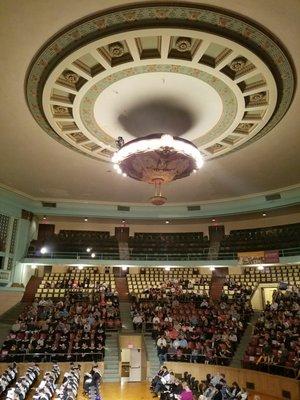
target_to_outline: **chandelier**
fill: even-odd
[[[203,164],[203,158],[197,147],[188,140],[178,137],[173,137],[167,134],[152,134],[144,137],[135,139],[125,144],[121,143],[117,152],[113,155],[112,160],[116,171],[124,176],[128,176],[136,180],[142,181],[154,185],[155,189],[155,194],[150,200],[153,205],[163,205],[168,199],[162,195],[162,185],[180,179],[187,177],[193,172],[196,172]]]

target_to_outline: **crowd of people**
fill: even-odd
[[[61,400],[75,400],[77,397],[79,385],[80,377],[80,365],[72,364],[71,363],[71,367],[69,371],[64,374],[63,381],[61,385],[56,389],[56,398],[60,399]],[[49,400],[51,399],[47,399],[45,400]]]
[[[40,369],[38,365],[37,364],[33,364],[28,367],[28,368],[23,376],[17,378],[15,383],[11,386],[8,389],[5,398],[7,400],[23,400],[27,397],[26,396],[29,391],[33,386],[37,380],[40,373]]]
[[[0,379],[9,380],[3,384],[0,395],[7,400],[25,400],[28,396],[30,389],[33,393],[32,396],[33,400],[50,400],[53,398],[63,400],[75,400],[78,394],[79,388],[81,369],[81,365],[76,363],[70,363],[70,369],[64,373],[61,385],[57,384],[60,377],[60,368],[57,363],[53,363],[51,371],[45,371],[43,377],[39,382],[40,368],[36,363],[30,365],[23,376],[17,377],[18,371],[17,365],[14,363],[5,370]],[[101,374],[97,364],[94,364],[90,372],[85,374],[83,382],[83,390],[85,395],[91,400],[101,400],[100,391]]]
[[[96,361],[104,358],[106,329],[118,329],[121,325],[118,296],[107,288],[91,298],[76,294],[69,294],[64,298],[55,302],[51,299],[42,299],[33,303],[22,312],[18,319],[13,325],[10,332],[2,345],[1,356],[1,361],[22,361],[26,355],[25,360],[48,361],[47,355],[51,356],[51,359],[72,361],[77,359],[84,361]]]
[[[17,376],[18,371],[17,368],[16,363],[12,363],[12,365],[9,365],[7,368],[0,377],[0,397],[7,389],[15,380]]]
[[[54,281],[55,280],[45,282],[45,289],[55,288],[56,289],[67,289],[70,291],[79,291],[82,289],[93,289],[96,291],[102,292],[108,290],[110,290],[110,286],[108,282],[103,282],[98,275],[96,280],[97,275],[94,275],[93,279],[87,275],[82,279],[79,279],[71,276],[71,274],[63,274],[60,280]]]
[[[176,280],[175,282],[165,282],[165,289],[152,291],[151,300],[143,301],[134,297],[131,310],[135,330],[143,328],[152,330],[152,337],[156,340],[158,356],[161,363],[165,361],[181,361],[199,363],[228,365],[241,336],[252,313],[252,309],[248,297],[243,294],[232,301],[223,298],[219,303],[213,303],[207,294],[191,293],[184,292]]]
[[[300,325],[300,289],[295,287],[284,291],[278,290],[273,292],[273,297],[272,302],[267,302],[265,309],[261,314],[255,326],[254,334],[244,356],[244,362],[245,366],[268,372],[277,373],[293,377],[300,377],[300,333],[299,329]]]
[[[52,399],[56,389],[56,383],[59,378],[60,374],[60,369],[58,364],[54,363],[52,367],[51,371],[46,371],[41,381],[38,386],[35,390],[35,394],[33,396],[33,400],[48,400]]]
[[[191,376],[188,372],[185,372],[182,380],[175,377],[175,374],[163,365],[151,381],[150,389],[153,393],[153,397],[160,397],[161,400],[195,400],[193,399],[202,400],[247,400],[248,395],[244,388],[240,388],[237,382],[233,382],[232,385],[228,385],[224,374],[213,376],[209,374],[207,375],[205,380],[200,381]]]

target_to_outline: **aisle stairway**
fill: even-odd
[[[42,278],[33,276],[32,275],[29,281],[26,286],[24,294],[22,299],[21,302],[30,303],[31,303],[34,301],[36,292],[39,287],[40,283],[42,282]]]
[[[160,363],[157,354],[157,350],[155,341],[152,339],[151,334],[146,333],[144,336],[148,359],[150,365],[149,366],[147,379],[152,378],[156,374],[160,367]]]
[[[103,378],[103,382],[116,382],[120,381],[119,358],[119,338],[117,332],[111,332],[107,335],[105,345],[104,371]]]
[[[8,310],[3,314],[0,317],[0,343],[1,345],[9,332],[12,326],[24,309],[28,304],[29,303],[20,302]]]
[[[116,289],[119,295],[120,300],[127,301],[129,301],[128,288],[127,281],[125,277],[115,277],[116,287]]]
[[[130,302],[128,301],[120,301],[120,311],[122,326],[122,330],[128,331],[132,331],[133,330],[132,317],[131,319],[130,308]]]
[[[252,337],[253,332],[254,330],[254,326],[258,319],[260,314],[259,312],[254,312],[250,320],[242,338],[231,361],[230,365],[231,367],[240,368],[242,367],[241,362],[243,358],[245,352]]]
[[[225,281],[227,279],[223,276],[219,276],[213,275],[212,277],[210,289],[210,297],[215,301],[220,299]]]

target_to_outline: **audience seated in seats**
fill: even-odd
[[[278,290],[273,292],[273,299],[272,303],[267,302],[265,309],[260,316],[256,324],[253,336],[244,356],[244,366],[272,373],[293,377],[297,377],[299,373],[300,363],[300,338],[299,334],[300,318],[300,292],[299,288],[295,287],[285,291]]]
[[[71,364],[71,367],[69,371],[64,374],[63,382],[60,387],[56,391],[56,397],[57,399],[66,400],[75,400],[77,396],[80,378],[80,365],[77,365]]]
[[[165,361],[181,361],[199,363],[228,365],[240,338],[252,313],[252,308],[247,296],[243,293],[236,295],[232,302],[225,298],[216,304],[212,303],[207,294],[185,293],[181,286],[178,282],[166,282],[165,287],[160,290],[148,290],[151,294],[149,301],[143,301],[134,297],[131,310],[134,325],[136,329],[144,323],[147,329],[152,329],[152,337],[156,340],[158,356],[161,363]]]
[[[1,361],[21,360],[26,359],[41,360],[46,361],[45,354],[55,355],[56,360],[72,360],[76,357],[72,354],[77,353],[80,360],[87,361],[97,361],[104,358],[106,330],[121,327],[118,296],[107,288],[91,298],[78,294],[67,295],[65,299],[54,302],[50,299],[41,299],[25,309],[12,328],[2,347],[1,354]]]
[[[9,387],[14,383],[17,376],[18,371],[17,368],[16,363],[11,364],[13,365],[8,366],[8,367],[3,373],[0,378],[0,395],[1,395],[6,392]]]
[[[26,398],[27,394],[37,379],[40,373],[40,369],[37,364],[32,364],[26,371],[25,375],[18,378],[16,381],[15,385],[10,388],[7,392],[6,396],[6,400],[23,400]]]
[[[94,365],[90,373],[86,373],[84,377],[83,386],[84,394],[88,396],[90,398],[89,399],[93,400],[99,397],[100,393],[101,373],[98,367],[98,365]]]
[[[36,388],[35,393],[33,396],[33,400],[50,400],[53,396],[55,392],[56,388],[56,384],[55,384],[59,378],[60,374],[60,369],[57,363],[54,363],[51,371],[49,371],[45,372],[44,376],[38,387]]]
[[[237,382],[233,382],[231,386],[228,385],[224,374],[213,376],[209,374],[207,375],[206,380],[200,382],[193,377],[187,371],[183,375],[182,380],[175,378],[174,374],[168,370],[166,366],[161,366],[161,368],[153,378],[151,382],[150,389],[153,393],[153,397],[157,397],[160,395],[160,400],[170,400],[174,399],[179,400],[192,400],[196,399],[201,400],[247,400],[248,396],[247,392],[243,389],[240,388]]]

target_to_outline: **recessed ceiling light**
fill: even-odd
[[[84,221],[87,222],[88,220],[88,218],[84,218]]]
[[[217,220],[214,218],[213,217],[212,222],[215,222]]]
[[[170,222],[171,221],[167,220],[166,219],[165,224],[169,224]]]
[[[263,213],[262,216],[265,217],[268,215],[265,213]]]
[[[46,220],[48,218],[45,216],[44,215],[43,220]]]
[[[42,254],[46,254],[48,251],[47,247],[43,247],[40,249],[40,253]]]

